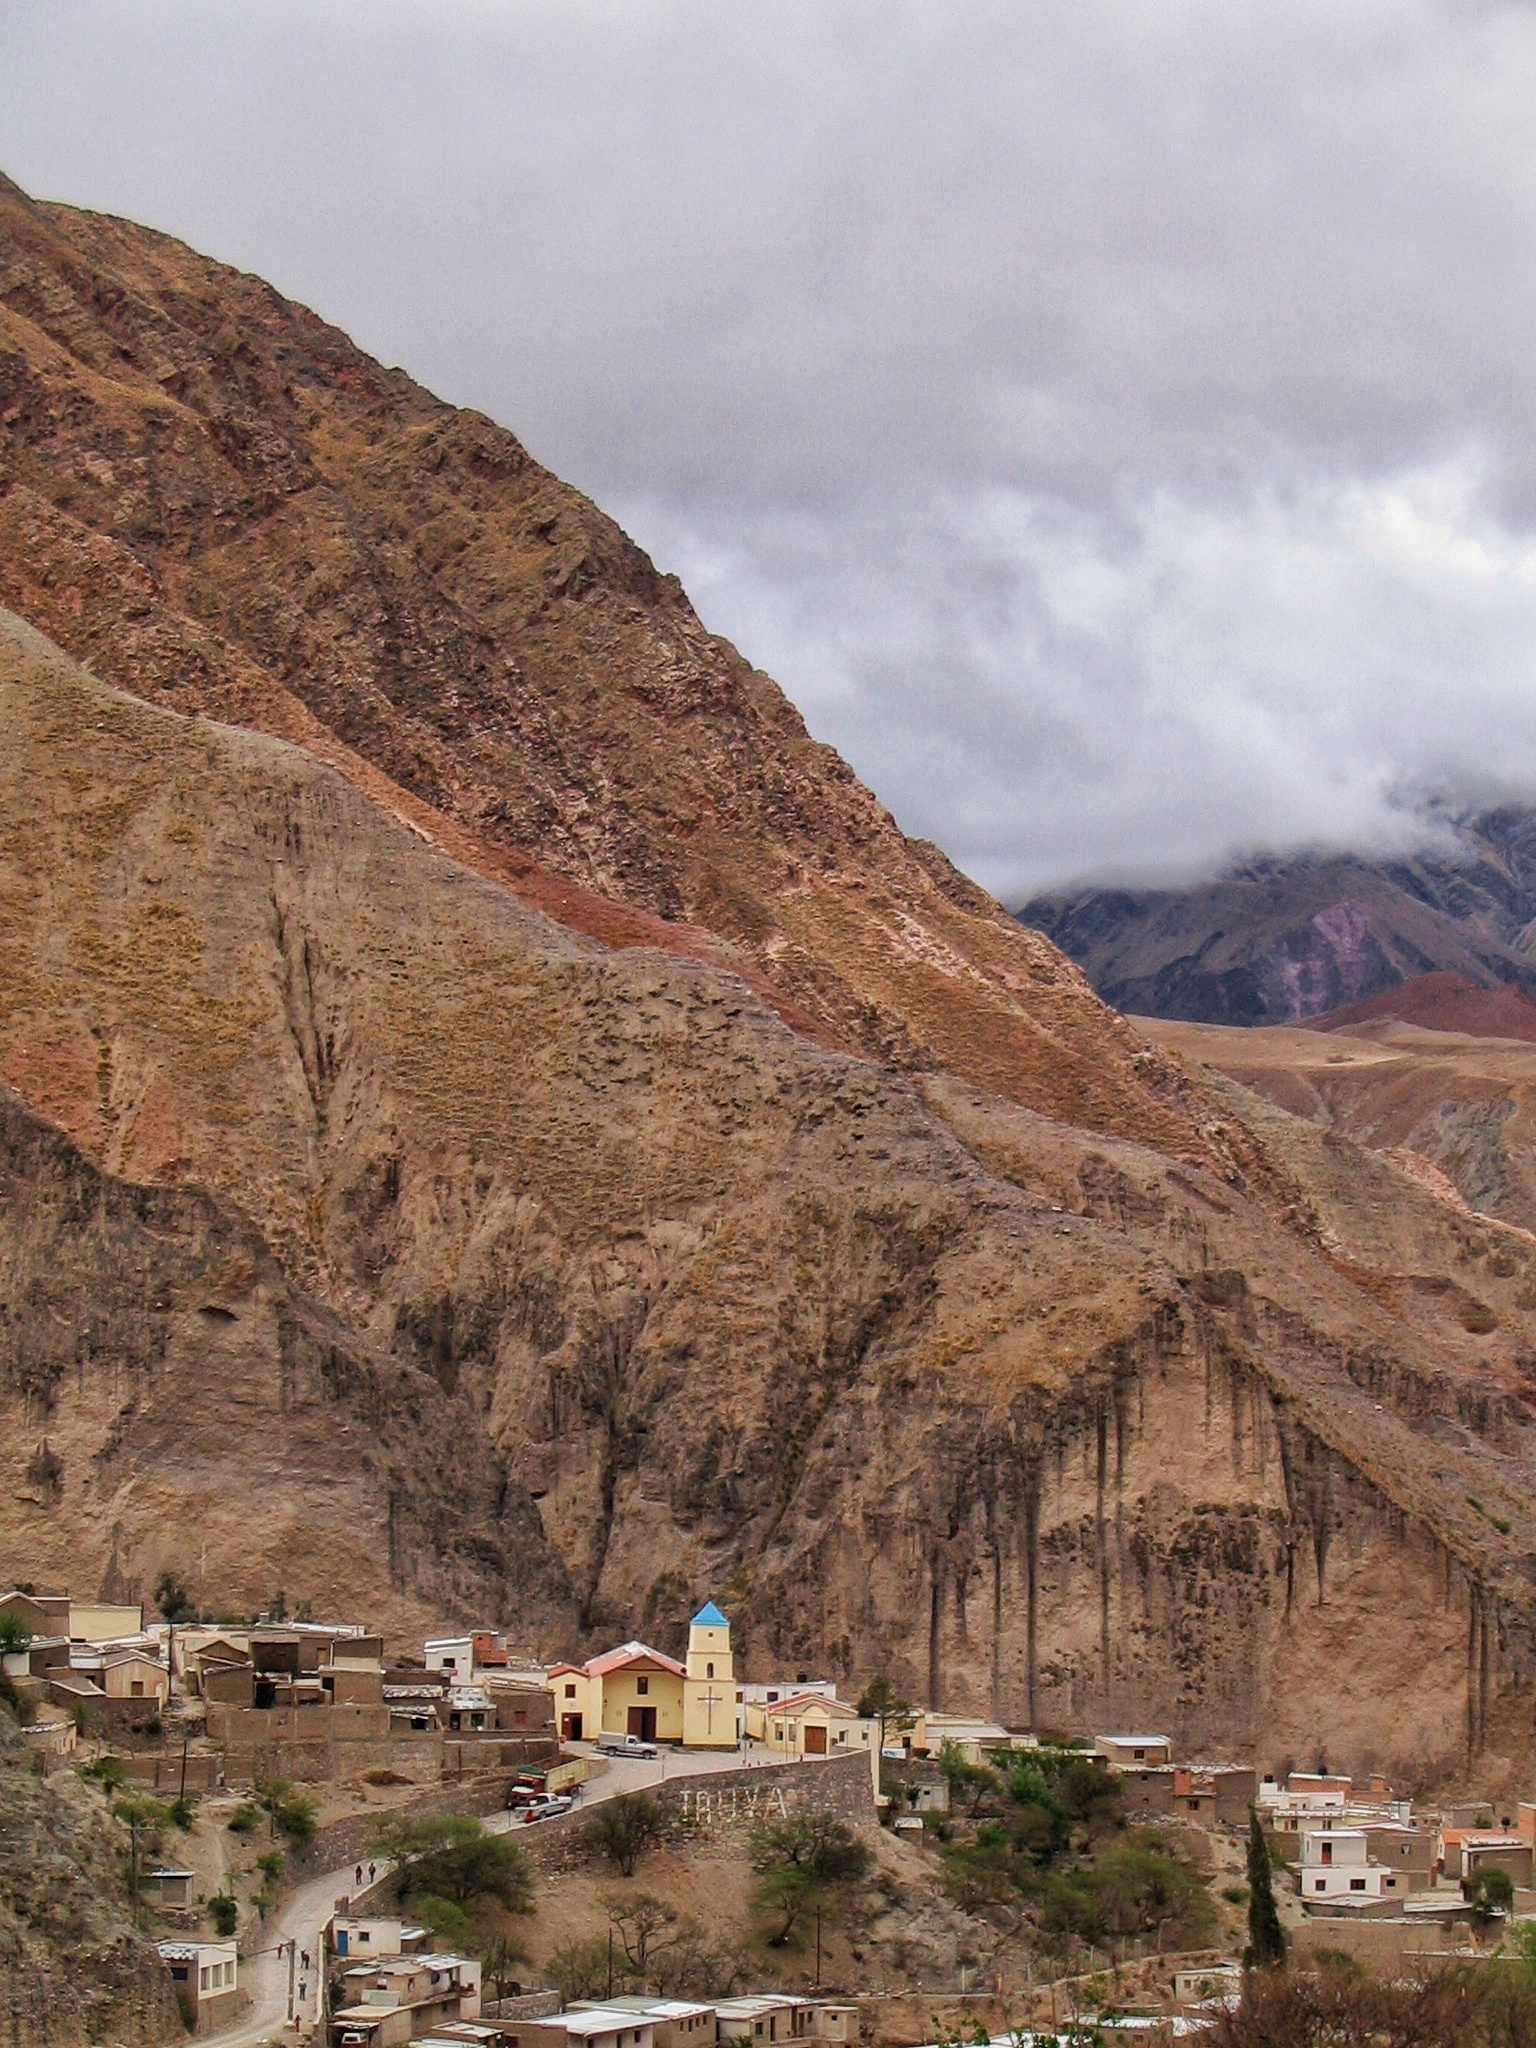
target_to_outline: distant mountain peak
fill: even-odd
[[[1456,843],[1393,857],[1305,850],[1286,857],[1263,855],[1234,864],[1210,882],[1179,889],[1096,888],[1040,894],[1018,912],[1021,921],[1049,937],[1080,965],[1099,994],[1127,1013],[1178,1020],[1246,1025],[1295,1023],[1361,1002],[1426,975],[1453,974],[1480,990],[1513,984],[1536,991],[1536,808],[1507,804],[1452,820]]]

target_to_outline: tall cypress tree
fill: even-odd
[[[1249,1944],[1244,1959],[1248,1968],[1278,1966],[1285,1961],[1286,1941],[1274,1897],[1269,1849],[1262,1823],[1255,1806],[1251,1811],[1250,1829],[1247,1852]]]

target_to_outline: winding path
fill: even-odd
[[[200,2048],[257,2048],[257,2044],[285,2039],[291,2042],[309,2035],[316,2025],[323,1968],[323,1933],[338,1901],[353,1892],[353,1864],[308,1880],[291,1893],[261,1931],[261,1949],[240,1955],[239,1981],[252,2003],[246,2014],[229,2027],[201,2038]],[[740,1768],[746,1751],[709,1753],[683,1759],[664,1752],[660,1759],[604,1758],[609,1767],[591,1784],[582,1804],[590,1806],[620,1793],[656,1785],[668,1777],[693,1776],[705,1771]],[[296,1943],[296,1954],[309,1953],[312,1966],[307,1976],[294,1970],[295,2005],[301,2025],[297,2033],[288,2019],[289,1941]],[[507,1833],[517,1824],[509,1812],[481,1816],[488,1832]],[[578,1754],[596,1757],[591,1745],[573,1745]],[[307,1995],[300,2004],[296,1992],[302,1978]],[[761,1754],[757,1744],[748,1744],[747,1750]]]

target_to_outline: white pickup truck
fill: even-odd
[[[601,1753],[649,1758],[656,1758],[659,1752],[655,1744],[638,1735],[616,1731],[604,1731],[598,1736],[597,1747]]]

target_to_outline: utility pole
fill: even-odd
[[[296,1938],[290,1938],[287,1944],[289,1953],[288,1990],[288,2018],[291,2023],[295,2016],[295,1985],[297,1942]]]
[[[607,1997],[612,1998],[613,1980],[613,1930],[611,1924],[608,1933]]]

